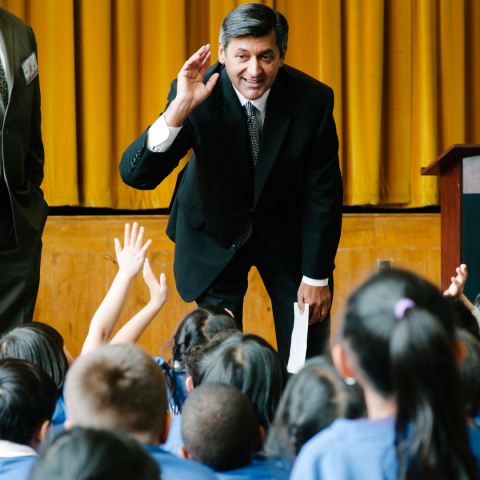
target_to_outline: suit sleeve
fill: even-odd
[[[25,159],[25,178],[36,187],[40,189],[44,176],[44,165],[45,159],[41,128],[41,101],[39,79],[39,74],[33,81],[33,86],[34,90],[31,110],[30,125],[31,130],[30,134],[30,138]],[[32,40],[34,51],[37,57],[38,63],[37,44],[33,30],[31,30]]]
[[[181,130],[170,147],[166,152],[152,152],[147,147],[147,137],[148,129],[136,140],[127,148],[122,157],[120,165],[120,174],[123,181],[128,185],[134,188],[142,190],[152,190],[158,186],[175,168],[193,145],[195,134],[193,127],[189,119],[187,118]],[[176,96],[176,86],[177,80],[173,80],[171,90],[168,96],[168,103],[165,109],[166,112],[170,103]]]
[[[326,110],[320,126],[309,153],[302,181],[303,192],[302,219],[302,274],[311,278],[327,278],[331,275],[334,268],[334,262],[341,234],[343,195],[343,187],[339,164],[338,153],[339,144],[333,114],[334,97],[331,88]]]

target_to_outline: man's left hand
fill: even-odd
[[[328,285],[323,287],[312,286],[307,284],[302,281],[299,288],[297,296],[299,311],[303,314],[305,304],[309,304],[309,311],[310,313],[309,326],[319,321],[321,322],[327,315],[331,302],[331,294]]]

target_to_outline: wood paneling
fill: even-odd
[[[154,355],[158,355],[182,316],[196,306],[182,301],[176,290],[173,272],[174,244],[164,235],[168,216],[117,217],[52,217],[48,219],[43,239],[44,244],[39,295],[34,319],[50,324],[59,330],[73,355],[79,354],[92,317],[112,283],[117,271],[113,241],[115,237],[123,239],[124,223],[136,221],[145,227],[146,237],[153,240],[148,257],[157,276],[162,272],[166,273],[170,292],[169,301],[138,343]],[[348,297],[369,275],[377,271],[377,259],[393,258],[393,267],[410,269],[440,286],[440,215],[351,215],[344,215],[342,235],[336,261],[333,313],[335,326],[335,318]],[[276,346],[271,303],[257,270],[253,268],[249,275],[249,288],[245,299],[244,316],[244,330],[258,334]],[[116,330],[148,303],[149,293],[141,274],[134,281]]]

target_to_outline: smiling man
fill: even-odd
[[[243,4],[228,14],[221,26],[217,63],[208,69],[211,57],[210,46],[204,46],[188,60],[173,83],[165,112],[124,153],[120,167],[121,176],[125,183],[139,189],[153,189],[168,176],[191,148],[193,153],[178,180],[172,202],[167,234],[176,243],[174,270],[178,292],[186,302],[196,301],[198,305],[217,304],[230,309],[241,327],[243,314],[243,300],[248,284],[248,273],[253,265],[258,269],[272,302],[278,350],[288,360],[293,322],[293,303],[298,299],[300,310],[307,303],[310,307],[310,323],[307,356],[320,353],[329,337],[334,261],[341,231],[342,183],[338,158],[338,142],[333,115],[333,92],[329,87],[284,63],[287,49],[288,25],[284,16],[262,4]]]

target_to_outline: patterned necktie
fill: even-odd
[[[5,71],[0,57],[0,92],[3,102],[6,111],[8,104],[9,94]]]
[[[260,125],[258,119],[256,115],[257,109],[251,102],[247,102],[245,106],[247,113],[247,125],[250,137],[250,144],[251,148],[254,171],[255,171],[256,167],[260,141]],[[251,219],[248,224],[246,232],[239,247],[242,247],[251,236],[253,231],[253,224]]]

